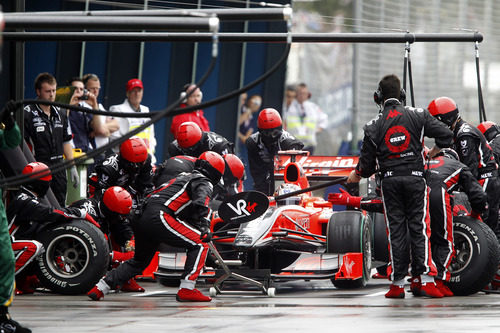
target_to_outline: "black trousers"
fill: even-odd
[[[432,257],[437,269],[437,273],[436,278],[447,281],[449,280],[451,276],[448,270],[448,266],[450,265],[454,252],[453,227],[453,210],[450,196],[444,188],[440,186],[432,186],[429,197],[430,205],[431,233],[431,241]]]
[[[148,207],[140,219],[137,219],[132,222],[135,240],[135,252],[134,257],[108,273],[104,279],[107,284],[113,289],[139,274],[148,266],[159,247],[160,243],[164,243],[178,247],[183,247],[187,249],[187,257],[184,268],[184,273],[180,278],[195,282],[204,266],[209,249],[208,245],[200,241],[200,231],[188,224],[172,217],[160,208]]]
[[[428,189],[425,179],[421,177],[411,176],[396,176],[383,179],[381,188],[384,205],[385,216],[389,237],[390,261],[389,270],[392,281],[404,279],[408,272],[410,262],[410,258],[409,254],[411,249],[412,275],[416,275],[427,274],[432,276],[436,276],[436,268],[432,260],[430,241],[431,232],[430,227],[430,220],[428,212]],[[408,242],[408,233],[410,238],[410,245]]]

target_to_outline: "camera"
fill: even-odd
[[[88,100],[89,96],[89,92],[86,88],[85,90],[84,88],[83,95],[78,98],[80,100]]]

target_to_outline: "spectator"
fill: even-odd
[[[109,138],[111,134],[119,129],[118,119],[101,115],[94,115],[93,118],[92,125],[94,137],[94,149],[100,148],[109,142]],[[98,99],[101,87],[100,85],[100,81],[97,75],[93,74],[87,74],[83,76],[83,81],[87,90],[91,93],[95,95],[96,99]],[[101,156],[94,157],[95,163],[93,164],[97,164],[104,159],[104,154],[99,155]],[[100,103],[98,103],[98,110],[105,111],[104,106]],[[82,101],[83,106],[88,107],[93,107],[86,102],[87,101]]]
[[[93,116],[92,114],[73,110],[68,110],[68,117],[73,137],[74,148],[81,149],[83,153],[92,150],[91,139],[94,135],[92,126]],[[70,101],[70,104],[94,109],[98,108],[96,97],[93,93],[85,90],[83,80],[77,76],[68,81],[68,85],[76,88]]]
[[[115,112],[132,112],[149,113],[149,109],[147,106],[141,105],[144,89],[142,80],[137,79],[130,79],[126,86],[126,99],[122,104],[110,106],[110,111]],[[119,125],[119,129],[111,134],[110,141],[119,138],[150,120],[150,118],[126,118],[122,117],[118,119]],[[156,160],[154,155],[156,143],[154,129],[154,125],[151,125],[135,136],[137,136],[143,139],[148,149],[148,153],[151,155],[153,164]],[[118,147],[115,147],[113,151],[118,152]]]
[[[304,150],[306,150],[313,154],[317,143],[316,134],[327,127],[328,119],[327,115],[314,103],[310,101],[311,95],[306,84],[301,82],[296,89],[296,99],[292,101],[286,112],[285,117],[286,122],[285,127],[289,133],[305,144]]]
[[[187,121],[191,121],[197,124],[202,130],[207,132],[210,131],[208,120],[204,116],[203,110],[202,109],[174,116],[172,119],[171,129],[171,133],[177,138],[177,130],[181,124]],[[203,95],[201,90],[192,83],[188,83],[183,87],[183,91],[181,93],[181,98],[187,96],[192,90],[193,92],[186,98],[185,98],[180,106],[182,108],[200,105],[202,100]]]
[[[296,96],[296,89],[295,85],[287,85],[285,92],[285,102],[283,108],[283,113],[286,115],[288,112],[288,110],[294,100],[295,100]]]
[[[9,228],[3,200],[0,200],[0,331],[9,332],[31,333],[30,329],[24,327],[16,321],[11,318],[8,309],[12,302],[14,297],[15,277],[15,258],[12,250],[11,239],[9,233]],[[18,146],[21,142],[21,135],[20,130],[13,117],[11,110],[6,107],[0,117],[1,124],[0,133],[0,150],[12,149]],[[0,197],[2,197],[2,190],[0,187]]]
[[[248,150],[249,168],[254,181],[253,189],[264,193],[271,196],[274,192],[274,157],[280,150],[301,149],[305,145],[290,134],[282,129],[282,122],[281,117],[275,109],[269,108],[263,110],[259,113],[258,120],[258,132],[251,135],[246,142],[246,146]]]
[[[31,104],[24,107],[24,137],[27,143],[33,151],[36,161],[44,163],[50,167],[63,161],[63,154],[68,161],[73,159],[73,153],[71,141],[72,137],[66,113],[61,111],[58,107],[48,105],[36,104]],[[57,83],[55,78],[50,73],[40,73],[35,80],[35,91],[39,100],[45,100],[53,102],[55,100]],[[51,187],[57,200],[63,208],[66,203],[67,184],[66,171],[62,170],[51,174],[53,178],[51,183]],[[78,187],[79,182],[78,173],[74,164],[69,171],[74,188]]]
[[[436,146],[428,154],[432,158],[440,147],[445,148],[451,145],[453,133],[429,114],[427,110],[403,106],[401,102],[401,88],[399,78],[393,74],[383,77],[375,94],[375,102],[382,106],[382,110],[377,117],[364,127],[364,136],[358,164],[348,177],[348,183],[358,183],[362,177],[367,178],[379,171],[381,179],[381,189],[386,223],[388,228],[390,257],[392,261],[389,270],[392,282],[390,289],[385,295],[386,298],[405,298],[404,284],[410,262],[409,247],[411,242],[412,275],[420,278],[419,293],[424,296],[441,298],[443,294],[437,289],[434,280],[437,272],[431,256],[430,231],[430,224],[428,208],[428,188],[424,176],[423,135],[435,138]],[[406,241],[409,230],[410,242]]]

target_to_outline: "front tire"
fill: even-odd
[[[83,220],[76,220],[69,223],[57,225],[40,233],[36,239],[44,245],[45,253],[37,258],[36,268],[38,277],[43,286],[57,293],[69,295],[73,295],[85,293],[92,288],[106,272],[109,262],[110,249],[104,235],[100,229]]]
[[[463,296],[473,294],[484,288],[494,277],[499,265],[500,257],[500,251],[497,238],[492,230],[484,223],[467,216],[458,216],[454,218],[454,240],[456,255],[449,267],[451,278],[447,284],[454,294]]]
[[[365,287],[370,277],[372,252],[371,251],[371,233],[370,218],[358,211],[344,211],[334,213],[330,218],[327,229],[327,253],[337,253],[358,252],[363,254],[363,273],[361,278],[354,280],[338,280],[332,279],[332,282],[335,287],[345,289],[351,289]]]

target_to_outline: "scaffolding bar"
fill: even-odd
[[[118,32],[3,32],[4,41],[136,41],[159,42],[210,42],[213,36],[209,33],[162,33],[148,32],[140,33]],[[414,34],[408,33],[298,33],[292,34],[292,42],[297,43],[382,43],[447,42],[483,42],[483,35],[478,32],[469,33],[418,33]],[[267,42],[286,43],[287,33],[220,33],[218,37],[220,42]]]
[[[4,13],[4,17],[25,16],[43,16],[47,15],[52,16],[62,15],[67,16],[89,16],[93,17],[102,16],[179,16],[206,17],[216,16],[222,21],[242,21],[246,20],[261,21],[280,21],[287,20],[292,14],[292,9],[289,7],[281,8],[256,8],[240,9],[236,8],[226,9],[189,9],[169,10],[165,9],[145,10],[118,10],[86,11],[30,12],[26,12],[22,13],[18,12]]]
[[[218,31],[219,21],[216,17],[203,18],[183,17],[118,17],[104,16],[100,17],[53,15],[42,16],[22,15],[14,15],[12,16],[5,16],[5,29],[77,29],[81,30],[86,29],[126,29],[135,31],[138,30],[187,30]]]

